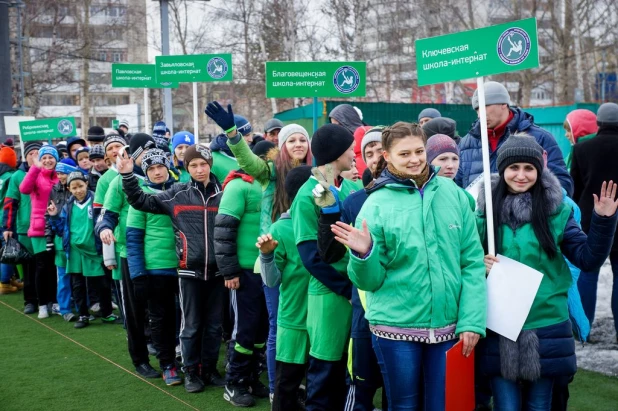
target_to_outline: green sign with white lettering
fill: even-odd
[[[118,120],[112,120],[111,123],[111,128],[115,130],[118,129],[120,121]]]
[[[178,82],[168,81],[160,81],[157,79],[155,74],[156,70],[154,64],[130,64],[114,63],[112,66],[112,76],[111,74],[112,87],[135,88],[178,88]]]
[[[366,93],[366,62],[266,62],[266,98],[329,97],[364,97]]]
[[[231,54],[203,54],[201,55],[187,55],[157,56],[155,60],[156,62],[156,72],[157,80],[162,81],[189,82],[214,82],[233,81],[232,64],[232,58]]]
[[[20,130],[20,136],[23,141],[36,141],[60,138],[71,137],[76,135],[76,127],[74,117],[63,117],[61,118],[49,118],[37,120],[20,122],[19,124]]]
[[[418,85],[422,86],[509,72],[535,68],[539,66],[539,53],[536,18],[530,18],[484,28],[418,40],[415,43],[418,80]]]

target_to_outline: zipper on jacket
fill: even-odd
[[[207,201],[201,191],[197,186],[193,187],[196,189],[202,198],[203,203],[204,207],[204,225],[205,231],[204,235],[205,245],[205,253],[204,280],[207,280],[208,250],[208,236],[207,229],[208,231],[207,214]]]

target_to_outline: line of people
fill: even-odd
[[[329,114],[330,121],[311,136],[299,125],[268,121],[264,141],[254,137],[250,121],[215,102],[208,103],[205,113],[224,131],[208,146],[197,143],[189,131],[167,136],[164,122],[156,123],[152,135],[139,133],[126,137],[90,129],[91,148],[80,138],[69,139],[64,148],[31,143],[26,146],[24,163],[9,179],[0,168],[4,191],[3,236],[16,236],[34,257],[23,265],[25,312],[44,318],[56,310],[79,329],[91,324],[89,308],[97,302],[104,324],[123,323],[127,331],[128,351],[137,373],[147,378],[163,378],[168,386],[183,384],[187,392],[198,393],[210,385],[223,388],[223,398],[235,406],[252,407],[258,398],[270,398],[273,410],[372,410],[375,393],[383,386],[382,410],[445,409],[445,352],[461,339],[466,357],[476,350],[476,409],[516,410],[521,409],[566,410],[568,385],[576,371],[574,334],[584,342],[591,323],[589,303],[577,294],[577,281],[595,274],[611,252],[616,228],[616,177],[611,171],[583,172],[592,162],[582,149],[618,130],[618,105],[602,105],[597,117],[598,136],[574,150],[570,175],[554,136],[534,124],[532,117],[511,104],[507,90],[497,82],[485,84],[489,136],[497,252],[544,273],[543,281],[519,338],[515,343],[486,329],[486,276],[499,258],[488,254],[483,186],[477,199],[466,188],[483,173],[479,122],[463,139],[457,135],[455,122],[433,109],[422,111],[416,123],[399,122],[389,126],[366,126],[357,108],[342,103]],[[21,285],[12,267],[2,267],[2,289],[12,293]],[[225,377],[218,374],[217,363],[222,342],[226,344]],[[0,164],[15,168],[7,147],[0,148]],[[572,117],[564,124],[577,140],[582,129]],[[148,342],[152,343],[161,372],[150,366]],[[574,193],[582,211],[583,231],[575,217],[580,208],[569,198]],[[259,381],[264,368],[268,377],[268,388]],[[49,274],[54,258],[58,277]],[[122,316],[112,313],[117,301]],[[472,108],[479,110],[476,93]]]

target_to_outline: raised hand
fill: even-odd
[[[258,237],[257,241],[256,246],[262,254],[269,254],[273,252],[278,245],[277,241],[273,239],[271,234],[266,234]]]
[[[116,165],[117,169],[120,174],[128,174],[133,172],[134,165],[134,161],[131,157],[126,151],[126,149],[121,149],[116,159]]]
[[[55,216],[57,215],[59,211],[56,206],[53,200],[52,200],[48,206],[47,209],[48,214],[51,216]]]
[[[616,201],[616,197],[617,189],[618,185],[612,181],[608,182],[610,183],[604,182],[602,184],[600,196],[593,194],[594,200],[594,209],[596,213],[600,216],[606,217],[610,217],[614,215],[618,207],[618,201]]]
[[[227,112],[217,101],[209,102],[204,112],[220,127],[226,132],[227,132],[234,128],[235,124],[234,119],[234,115],[231,104],[228,104],[228,108]]]
[[[360,255],[363,256],[367,254],[371,248],[372,242],[371,235],[368,229],[367,223],[363,219],[362,226],[362,231],[340,221],[333,225],[331,225],[331,230],[335,235],[335,239]]]

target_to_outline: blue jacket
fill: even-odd
[[[49,221],[53,232],[57,235],[62,237],[63,246],[67,259],[69,259],[70,248],[70,226],[72,206],[76,201],[75,197],[71,195],[67,200],[60,213],[54,217],[50,217]],[[89,190],[85,199],[84,202],[89,199],[94,200],[94,193]],[[93,202],[92,200],[88,206],[90,215],[93,216]]]
[[[534,137],[547,153],[548,167],[559,180],[561,185],[567,192],[569,196],[573,196],[573,182],[565,164],[561,150],[552,134],[534,124],[533,116],[516,107],[509,107],[514,115],[512,121],[507,125],[507,129],[504,135],[498,142],[498,149],[490,154],[490,165],[492,173],[498,172],[497,167],[497,151],[510,135],[519,132],[525,132]],[[459,143],[460,155],[460,166],[455,179],[456,184],[463,188],[468,186],[483,172],[480,123],[477,119],[470,131]]]

